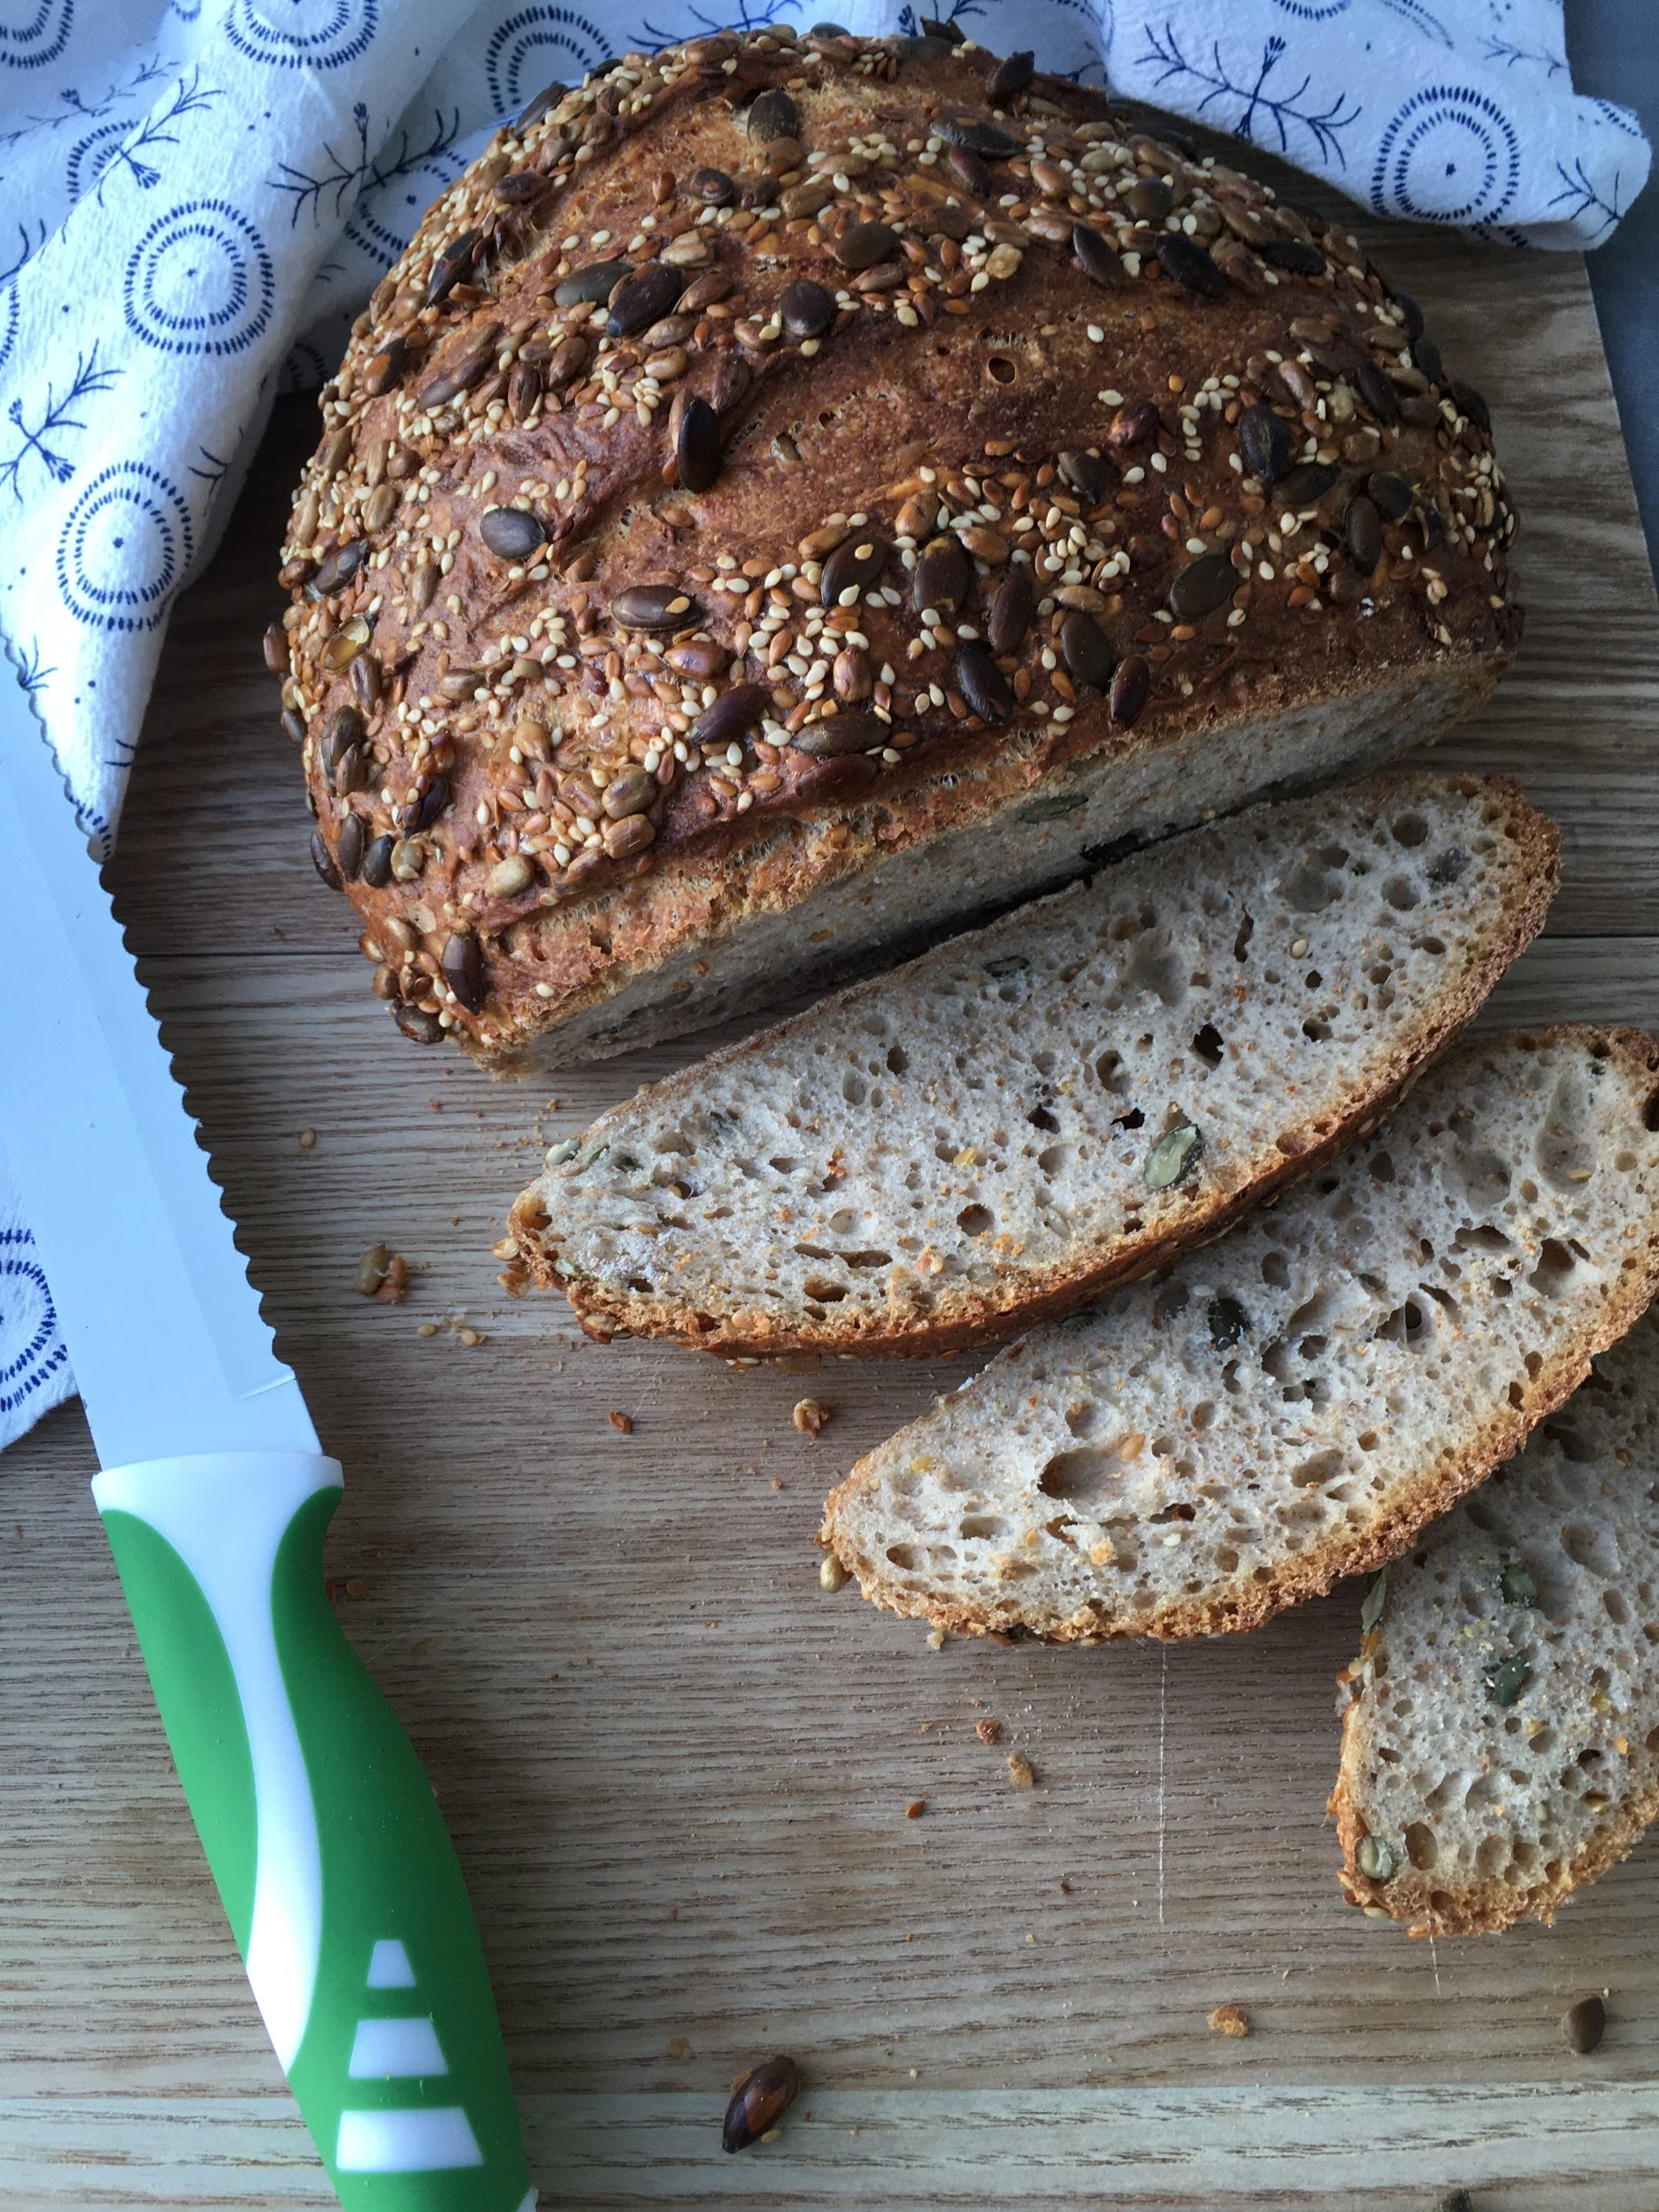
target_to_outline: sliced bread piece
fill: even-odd
[[[1476,1495],[1424,1534],[1367,1594],[1362,1654],[1342,1678],[1350,1691],[1332,1803],[1344,1855],[1341,1882],[1352,1903],[1414,1924],[1414,1933],[1493,1932],[1526,1916],[1549,1921],[1568,1896],[1624,1856],[1659,1812],[1659,1308],[1601,1356],[1580,1389]]]
[[[1459,1044],[1430,1071],[1380,1131],[1161,1279],[1117,1292],[1095,1311],[1039,1330],[860,1463],[829,1499],[822,1537],[872,1600],[949,1629],[1084,1641],[1248,1628],[1350,1572],[1384,1563],[1499,1463],[1583,1379],[1591,1358],[1632,1325],[1659,1285],[1659,1044],[1643,1033],[1585,1026]]]
[[[638,1093],[557,1150],[511,1217],[520,1271],[564,1288],[591,1333],[670,1337],[726,1355],[812,1351],[932,1356],[1071,1310],[1203,1237],[1342,1146],[1471,1014],[1540,926],[1557,879],[1557,833],[1507,780],[1388,776],[1251,812],[1159,845]]]

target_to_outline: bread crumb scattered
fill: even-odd
[[[634,1423],[631,1416],[622,1410],[611,1409],[607,1417],[613,1429],[625,1435],[632,1434],[634,1431]]]
[[[826,1555],[819,1565],[818,1577],[821,1588],[833,1594],[843,1588],[851,1578],[849,1571],[834,1554],[831,1553]]]
[[[469,1325],[464,1325],[457,1329],[458,1339],[462,1345],[470,1348],[479,1346],[488,1341],[487,1333]]]
[[[906,1808],[905,1817],[910,1820],[920,1819],[926,1809],[926,1800],[918,1799],[909,1803]]]
[[[995,1744],[998,1740],[1000,1730],[1000,1724],[995,1718],[983,1718],[976,1724],[975,1732],[979,1740],[987,1746]]]
[[[926,1639],[929,1647],[935,1651],[942,1650],[947,1640],[945,1632],[942,1629],[935,1628],[930,1632]]]
[[[298,1133],[296,1141],[299,1151],[307,1152],[314,1148],[317,1143],[317,1131],[313,1128],[308,1127]]]
[[[417,1326],[417,1334],[423,1338],[430,1339],[438,1333],[438,1324],[428,1320],[419,1323]]]
[[[674,2059],[683,2059],[690,2055],[691,2047],[687,2038],[682,2035],[675,2035],[669,2039],[666,2047],[666,2055]]]
[[[1247,2038],[1251,2032],[1251,2024],[1246,2012],[1235,2004],[1225,2004],[1215,2008],[1208,2017],[1208,2024],[1212,2031],[1226,2038]]]
[[[409,1277],[408,1262],[382,1242],[365,1252],[358,1262],[354,1279],[354,1288],[359,1294],[389,1303],[400,1302],[406,1294]]]
[[[804,1398],[795,1405],[792,1415],[794,1426],[803,1432],[814,1437],[819,1434],[830,1417],[829,1409],[815,1399]]]
[[[1034,1771],[1028,1757],[1021,1752],[1014,1751],[1007,1755],[1007,1767],[1010,1782],[1014,1788],[1023,1790],[1033,1788],[1035,1780]]]

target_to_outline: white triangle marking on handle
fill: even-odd
[[[396,1939],[378,1939],[374,1944],[365,1985],[371,1989],[412,1988],[416,1986],[416,1978],[404,1944]]]
[[[357,2023],[348,2071],[351,2079],[408,2078],[443,2077],[449,2071],[431,2016],[411,2016],[396,2018],[364,2018]]]
[[[463,2107],[456,2106],[403,2111],[345,2110],[342,2112],[334,2164],[340,2172],[402,2173],[446,2170],[482,2166],[486,2162]]]

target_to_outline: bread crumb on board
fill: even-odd
[[[975,1723],[975,1732],[980,1741],[988,1746],[994,1745],[997,1742],[1000,1732],[1000,1724],[995,1718],[986,1717]]]
[[[1251,2023],[1246,2011],[1236,2004],[1227,2003],[1217,2007],[1208,2016],[1208,2024],[1212,2031],[1225,2037],[1238,2039],[1247,2037],[1252,2032]]]
[[[820,1433],[831,1417],[829,1409],[815,1399],[804,1398],[795,1404],[792,1414],[793,1424],[796,1430],[814,1438]]]
[[[1035,1785],[1034,1770],[1029,1758],[1022,1752],[1013,1751],[1007,1755],[1007,1769],[1010,1785],[1017,1790],[1031,1790]]]
[[[613,1429],[625,1435],[632,1434],[634,1431],[634,1422],[632,1417],[623,1410],[612,1409],[608,1414],[607,1418]]]

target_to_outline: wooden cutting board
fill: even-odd
[[[1337,1748],[1332,1676],[1356,1647],[1358,1592],[1345,1589],[1240,1641],[1083,1652],[949,1644],[818,1586],[812,1537],[827,1484],[966,1365],[737,1371],[679,1351],[581,1341],[557,1302],[506,1300],[488,1247],[544,1144],[693,1049],[648,1052],[540,1087],[488,1082],[457,1056],[404,1043],[371,995],[345,908],[313,879],[298,776],[258,655],[288,488],[311,438],[309,404],[280,413],[217,563],[175,612],[114,871],[120,903],[275,1326],[349,1486],[331,1546],[342,1617],[411,1731],[446,1809],[477,1900],[544,2203],[583,2208],[751,2203],[778,2208],[1328,2206],[1409,2212],[1463,2182],[1484,2212],[1573,2205],[1652,2212],[1659,2064],[1659,1845],[1640,1850],[1548,1930],[1421,1944],[1344,1906],[1324,1804]],[[0,1463],[0,2206],[295,2207],[331,2201],[265,2042],[174,1780],[86,1484],[95,1463],[75,1407],[54,1414]],[[1437,757],[1516,773],[1566,830],[1565,881],[1548,932],[1502,987],[1491,1021],[1590,1016],[1659,1025],[1659,624],[1583,263],[1362,223],[1380,260],[1419,296],[1448,360],[1488,396],[1521,515],[1525,649],[1499,697]],[[809,2085],[779,2140],[734,2160],[718,2151],[718,2118],[732,2077],[777,2049],[797,2055]],[[410,1258],[414,1284],[401,1307],[353,1294],[357,1256],[384,1239]],[[1585,1988],[1608,1988],[1612,2026],[1594,2060],[1567,2053],[1557,2018]],[[1249,2009],[1248,2041],[1212,2035],[1205,2016],[1225,2001]],[[833,1412],[817,1441],[789,1420],[806,1390]],[[1009,1787],[1007,1751],[1032,1759],[1037,1788]]]

